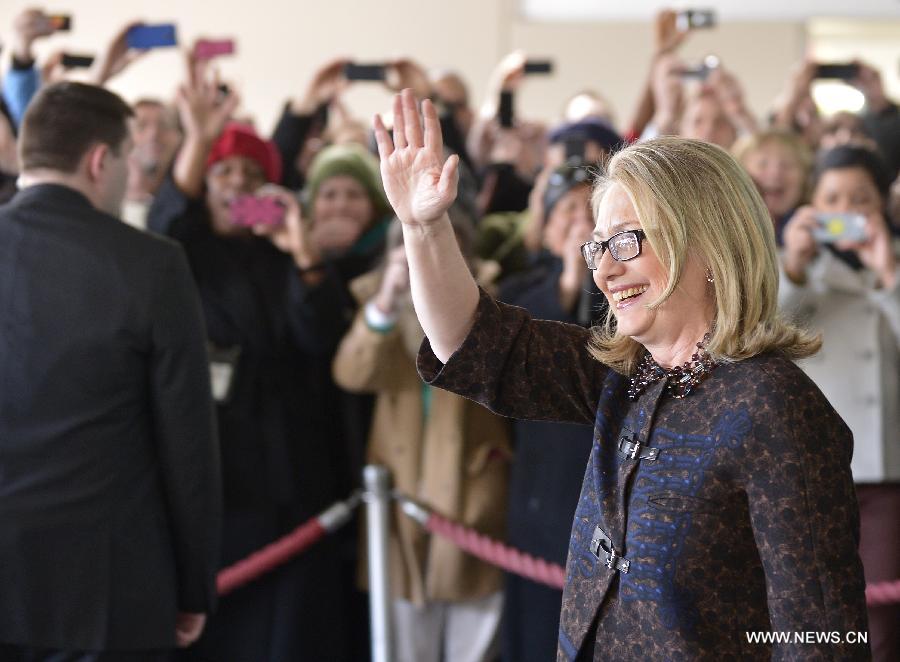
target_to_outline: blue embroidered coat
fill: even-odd
[[[595,361],[586,350],[590,332],[576,325],[532,320],[526,311],[499,303],[482,294],[473,328],[460,349],[443,366],[424,343],[419,358],[419,371],[427,382],[476,400],[497,413],[515,418],[594,423],[594,442],[571,532],[559,635],[558,660],[864,660],[870,657],[864,634],[867,628],[863,574],[858,555],[858,512],[850,470],[852,442],[849,430],[818,389],[793,363],[773,353],[719,366],[684,399],[673,399],[660,380],[631,402],[626,395],[628,379]],[[780,642],[756,642],[757,635],[781,638]]]

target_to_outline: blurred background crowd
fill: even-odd
[[[729,151],[750,173],[771,215],[781,259],[781,303],[786,313],[824,334],[823,352],[802,364],[855,433],[854,472],[862,514],[861,552],[868,582],[900,579],[900,304],[896,260],[900,227],[900,113],[880,68],[862,51],[840,60],[770,50],[786,43],[781,27],[772,25],[772,44],[754,42],[738,67],[719,53],[698,54],[696,45],[720,29],[715,12],[660,10],[643,28],[631,52],[620,38],[616,53],[589,59],[582,80],[562,90],[563,65],[533,37],[535,53],[516,50],[486,62],[485,30],[459,22],[421,25],[406,4],[389,23],[376,22],[365,43],[383,40],[382,56],[336,55],[350,40],[343,34],[311,61],[285,62],[283,45],[316,30],[316,45],[342,32],[365,32],[366,7],[340,24],[282,24],[274,11],[260,18],[266,37],[217,15],[209,25],[229,26],[217,34],[187,39],[178,21],[125,21],[101,43],[78,42],[79,11],[3,10],[0,118],[0,202],[16,195],[16,135],[24,112],[39,87],[70,78],[125,92],[134,111],[129,184],[122,219],[142,231],[161,233],[183,244],[203,303],[221,440],[226,507],[223,567],[247,555],[351,492],[369,461],[390,467],[396,487],[450,517],[540,557],[564,565],[573,513],[592,440],[590,427],[503,420],[460,398],[422,385],[414,361],[423,335],[412,309],[402,236],[383,192],[370,129],[370,113],[386,109],[387,92],[408,88],[439,108],[446,151],[461,156],[460,196],[451,213],[459,242],[483,288],[539,317],[589,326],[604,318],[606,303],[584,267],[578,246],[591,237],[591,176],[620,145],[670,133],[714,143]],[[561,592],[498,571],[424,532],[397,512],[391,540],[391,582],[398,653],[403,661],[548,660],[555,655]],[[368,644],[364,544],[353,525],[267,577],[224,598],[200,642],[183,654],[188,660],[366,660]],[[871,610],[871,643],[877,659],[900,660],[896,606]],[[757,85],[752,104],[744,80],[760,80],[759,68],[782,85],[762,108]],[[228,75],[251,48],[269,54],[273,67]],[[443,61],[418,61],[415,46],[424,39],[445,45]],[[606,87],[607,71],[630,71],[630,92],[618,98],[627,80]],[[581,47],[590,52],[589,29],[580,27]],[[496,22],[495,8],[484,6],[484,23]],[[772,72],[772,62],[795,61]]]

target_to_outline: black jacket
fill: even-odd
[[[573,513],[577,506],[584,469],[592,447],[592,431],[591,426],[553,422],[516,420],[514,426],[514,460],[512,466],[508,512],[508,541],[517,548],[560,565],[565,565]],[[503,659],[518,662],[542,662],[552,659],[557,646],[562,591],[535,584],[528,580],[510,574],[507,579],[506,594],[508,603],[517,605],[505,614],[502,649]],[[500,284],[499,299],[510,304],[523,307],[536,318],[588,325],[591,319],[599,319],[606,300],[593,283],[582,294],[573,314],[560,306],[559,281],[563,266],[562,261],[547,251],[532,256],[528,270],[511,276]]]
[[[213,234],[204,202],[188,198],[168,179],[156,196],[148,217],[148,228],[179,241],[185,250],[201,297],[210,342],[220,350],[239,352],[230,397],[217,405],[222,452],[226,509],[297,505],[296,519],[311,516],[343,494],[342,477],[346,455],[333,440],[339,422],[334,415],[336,393],[329,389],[331,356],[353,316],[352,302],[334,270],[330,268],[323,282],[314,288],[306,287],[291,258],[262,237],[226,238]]]
[[[148,236],[95,209],[83,195],[60,185],[39,185],[23,190],[0,213],[0,518],[0,642],[63,649],[160,649],[174,646],[176,611],[207,612],[213,608],[221,516],[220,477],[201,312],[184,255],[173,242]]]

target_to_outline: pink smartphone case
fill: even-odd
[[[284,223],[285,208],[281,202],[274,197],[246,195],[235,199],[230,206],[232,221],[235,225],[243,227],[251,227],[259,225],[273,227]]]
[[[235,42],[232,40],[199,40],[195,46],[194,54],[195,58],[201,60],[210,59],[218,56],[234,54],[235,50]]]

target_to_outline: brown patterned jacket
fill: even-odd
[[[595,439],[572,529],[559,634],[558,660],[870,660],[869,646],[852,641],[867,630],[863,574],[858,555],[858,511],[850,470],[852,434],[813,383],[789,360],[770,354],[719,366],[683,400],[669,396],[662,381],[650,386],[635,402],[626,398],[628,379],[592,359],[586,348],[589,332],[578,326],[531,320],[526,310],[498,303],[482,292],[472,332],[446,365],[440,364],[425,341],[419,356],[419,371],[427,382],[476,400],[497,413],[514,418],[595,423]],[[788,640],[775,643],[750,642],[757,631]]]

